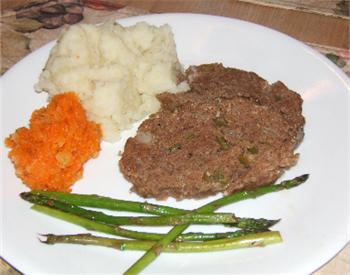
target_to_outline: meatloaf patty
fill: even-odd
[[[158,97],[162,105],[161,110],[142,123],[135,137],[128,139],[119,165],[122,173],[133,185],[132,190],[145,198],[165,199],[170,196],[178,199],[203,197],[221,192],[228,194],[238,190],[249,189],[273,182],[288,168],[296,164],[298,157],[293,151],[302,137],[304,120],[301,114],[302,101],[299,95],[289,90],[280,82],[270,85],[254,73],[224,67],[218,63],[188,68],[187,75],[191,88],[190,92],[175,94],[164,93]]]

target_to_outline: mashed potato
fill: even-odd
[[[57,43],[51,51],[50,56],[38,82],[35,86],[36,91],[47,91],[50,96],[70,90],[75,91],[80,99],[90,119],[101,125],[104,140],[113,142],[118,140],[120,131],[129,127],[134,122],[143,118],[149,114],[158,110],[160,105],[155,95],[164,91],[179,92],[189,90],[186,82],[178,83],[182,75],[182,69],[177,57],[175,44],[170,27],[166,25],[155,27],[142,22],[130,27],[123,27],[116,23],[108,23],[99,26],[86,24],[74,25],[62,33]]]

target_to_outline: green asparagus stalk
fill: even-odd
[[[81,206],[105,209],[122,211],[144,213],[159,215],[177,215],[192,212],[189,210],[180,209],[161,205],[131,201],[120,200],[96,195],[75,194],[58,192],[38,191],[32,191],[29,193],[44,195],[51,198],[60,200],[70,204]],[[235,193],[228,196],[227,197],[234,202],[238,198],[239,200],[253,198],[269,193],[275,192],[286,189],[290,189],[299,185],[306,181],[309,175],[306,174],[299,177],[289,180],[284,181],[279,184],[273,184],[257,188],[250,191],[244,191]],[[211,208],[215,207],[214,202]]]
[[[283,181],[282,183],[275,185],[270,185],[262,187],[257,188],[251,191],[245,191],[234,193],[219,199],[211,202],[193,211],[199,213],[209,213],[213,212],[219,208],[232,203],[247,199],[254,198],[264,195],[268,193],[276,192],[285,189],[289,189],[297,186],[301,184],[307,180],[310,175],[306,174],[290,180]],[[124,273],[125,275],[136,274],[143,270],[147,266],[157,258],[166,246],[185,230],[187,229],[188,225],[177,225],[170,230],[166,236],[155,244],[137,261]]]
[[[22,198],[33,203],[61,210],[66,212],[71,213],[93,220],[105,223],[111,225],[133,225],[161,226],[170,225],[193,224],[227,224],[239,228],[244,228],[260,230],[266,229],[277,223],[279,220],[254,219],[248,218],[239,218],[230,213],[191,213],[180,215],[164,216],[142,217],[113,216],[107,215],[102,212],[87,210],[83,208],[54,199],[49,198],[43,195],[28,193],[21,193]]]
[[[157,215],[176,215],[189,213],[191,211],[161,205],[153,204],[146,202],[139,202],[114,199],[97,195],[91,195],[68,193],[59,192],[39,191],[32,191],[29,193],[44,195],[51,198],[60,200],[65,202],[69,204],[75,204],[73,205],[112,210],[150,214]]]
[[[207,252],[218,251],[251,247],[260,247],[281,242],[282,240],[279,231],[271,231],[267,232],[256,233],[234,238],[216,240],[201,242],[172,242],[165,246],[162,251],[167,252],[190,253],[197,252]],[[122,251],[129,250],[148,250],[156,243],[151,241],[129,240],[115,239],[103,237],[99,237],[89,234],[67,235],[57,235],[49,234],[47,235],[41,235],[46,239],[41,239],[41,242],[48,244],[67,243],[72,244],[95,245],[114,248]]]
[[[159,240],[165,236],[165,234],[144,232],[136,231],[125,229],[119,226],[114,226],[106,224],[85,218],[59,210],[44,206],[38,205],[33,205],[32,209],[39,212],[80,226],[88,230],[100,232],[117,236],[133,239],[154,241]],[[238,230],[233,232],[215,233],[207,233],[193,232],[179,235],[175,240],[179,242],[184,241],[203,241],[227,238],[232,238],[242,236],[249,234],[260,232],[260,230],[250,230],[247,229],[243,230]]]

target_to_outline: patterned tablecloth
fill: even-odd
[[[113,20],[138,15],[146,14],[148,11],[138,8],[122,5],[126,1],[104,0],[1,0],[1,15],[0,19],[1,35],[1,75],[14,64],[22,58],[34,50],[52,40],[56,39],[61,30],[68,25],[80,22],[91,23],[97,23],[109,20]],[[320,1],[322,0],[236,0],[240,2],[250,3],[278,9],[292,9],[305,13],[313,13],[340,18],[348,20],[350,26],[350,12],[349,5],[350,1],[346,0]],[[326,56],[341,68],[346,74],[350,76],[350,56],[349,45],[345,48],[338,48],[317,44],[308,44]],[[350,274],[350,269],[349,262],[346,258],[345,251],[337,261],[329,263],[321,274]],[[20,274],[6,264],[6,262],[0,259],[0,274]]]
[[[108,0],[2,0],[2,11],[0,23],[2,39],[1,44],[1,74],[23,57],[40,46],[56,38],[61,29],[68,24],[73,24],[79,22],[98,23],[108,19],[112,20],[132,16],[139,15],[147,13],[147,11],[118,4],[119,1]],[[255,3],[262,5],[284,9],[290,9],[299,10],[303,12],[320,13],[326,16],[334,16],[349,19],[349,1],[292,0],[237,0],[241,2]],[[340,67],[350,76],[350,54],[349,49],[330,47],[326,45],[310,44],[314,48],[324,54]]]

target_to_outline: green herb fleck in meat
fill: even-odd
[[[218,182],[224,185],[228,184],[227,183],[227,180],[225,178],[224,169],[221,167],[217,168],[219,169],[214,170],[213,175],[213,180],[216,182]]]
[[[198,134],[191,132],[190,132],[186,134],[185,137],[186,140],[192,140],[198,137]]]
[[[181,144],[177,143],[175,144],[174,144],[169,147],[165,149],[166,153],[171,153],[177,150],[181,149]]]
[[[274,97],[276,101],[281,101],[282,100],[282,96],[279,94],[275,94]]]
[[[225,175],[223,167],[218,167],[220,168],[215,169],[212,174],[208,171],[204,172],[202,178],[202,180],[206,183],[210,183],[217,182],[223,185],[227,185],[228,183],[226,177],[225,179]]]
[[[217,117],[213,118],[214,125],[217,127],[227,127],[228,125],[228,124],[227,120],[223,117],[219,116],[221,117]]]
[[[258,152],[259,152],[257,147],[256,146],[252,146],[252,147],[247,148],[247,151],[251,154],[256,155],[254,154],[258,154]]]
[[[206,170],[203,174],[202,179],[205,183],[210,183],[211,181],[211,176],[212,178],[211,174],[207,171]]]
[[[244,154],[241,154],[238,158],[239,162],[246,167],[250,167],[248,166],[250,165],[248,157]]]
[[[216,140],[220,147],[220,149],[224,150],[228,150],[230,146],[229,142],[222,136],[216,136]]]

